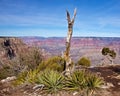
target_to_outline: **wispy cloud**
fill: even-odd
[[[67,8],[72,16],[73,14],[73,10],[76,4],[78,11],[77,9],[77,14],[75,22],[74,27],[73,26],[74,31],[73,35],[79,36],[84,35],[89,36],[94,35],[92,36],[101,35],[105,36],[103,35],[110,36],[109,32],[110,33],[115,36],[116,33],[116,36],[120,35],[120,14],[119,12],[120,8],[120,4],[119,0],[109,0],[109,2],[104,0],[99,1],[95,0],[91,0],[91,2],[87,2],[90,0],[81,0],[76,2],[78,3],[74,3],[77,1],[71,0],[72,1],[66,0],[67,1],[62,0],[58,1],[54,0],[48,1],[50,0],[34,0],[36,1],[28,0],[0,0],[0,35],[11,34],[15,35],[19,34],[26,35],[29,33],[34,35],[34,31],[37,35],[47,35],[51,36],[51,34],[54,35],[67,35],[63,33],[67,31],[67,29],[66,10]],[[114,33],[111,32],[115,31],[114,32]],[[49,2],[44,2],[47,1]]]
[[[110,25],[114,27],[119,27],[120,29],[120,18],[112,17],[102,17],[98,19],[98,24],[99,22],[100,26],[104,27],[108,25],[109,26]]]
[[[26,15],[22,16],[16,15],[9,15],[1,16],[0,14],[0,25],[10,25],[8,24],[19,26],[29,26],[40,25],[44,25],[48,26],[48,25],[52,26],[56,25],[54,26],[64,26],[64,23],[66,23],[66,20],[62,18],[54,17],[56,16],[52,16],[48,15],[50,16],[44,15],[46,16],[42,15],[32,16]]]
[[[8,29],[0,31],[0,35],[3,36],[28,36],[29,33],[29,36],[42,36],[46,37],[51,36],[60,36],[65,37],[67,35],[67,31],[68,30],[64,29],[62,31],[60,30],[59,30],[55,29],[57,30],[53,29],[50,30],[46,29],[33,29],[27,28],[29,29],[21,29],[17,30],[13,29],[9,30],[11,29]]]

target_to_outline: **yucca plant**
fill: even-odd
[[[56,71],[50,70],[46,70],[42,72],[38,77],[37,83],[39,84],[43,84],[44,86],[43,91],[47,92],[49,95],[49,93],[53,94],[57,94],[59,91],[63,89],[63,86],[64,76],[63,76],[59,73]]]
[[[37,80],[37,76],[39,72],[39,70],[38,69],[34,69],[34,70],[27,71],[20,73],[15,81],[16,82],[13,82],[14,85],[18,85],[26,83],[35,83]]]
[[[35,70],[31,70],[27,72],[27,76],[26,76],[25,80],[30,83],[35,83],[37,79],[37,74],[38,76],[39,70],[37,69],[33,69]]]
[[[100,76],[93,74],[90,73],[90,75],[89,73],[86,79],[87,89],[87,95],[88,95],[92,96],[94,93],[96,91],[101,88],[99,87],[104,84],[104,82],[102,78]]]
[[[20,73],[17,77],[17,78],[13,83],[14,86],[20,85],[25,83],[27,74],[27,72],[24,72]]]
[[[85,71],[82,71],[78,70],[74,72],[72,73],[74,74],[69,75],[71,76],[66,77],[65,85],[67,90],[76,91],[81,92],[85,89],[87,85],[86,86],[86,81],[85,77],[86,79],[85,75]]]

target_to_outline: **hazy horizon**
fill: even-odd
[[[34,37],[47,38],[67,38],[64,36],[65,37],[59,36],[60,37],[56,36],[51,36],[47,37],[43,36],[0,36],[0,38],[8,38],[6,37],[11,38],[15,38],[13,37],[18,38],[22,38],[26,37],[27,38]],[[100,37],[90,36],[72,36],[72,38],[120,38],[120,37],[102,37],[98,36]]]

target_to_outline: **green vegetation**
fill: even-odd
[[[110,49],[106,47],[105,46],[102,50],[102,55],[106,56],[109,60],[110,61],[113,63],[113,58],[114,60],[116,56],[116,52],[115,51]],[[111,58],[112,59],[109,58],[110,56]]]
[[[91,64],[90,60],[88,58],[84,57],[83,57],[76,63],[79,65],[81,65],[85,67],[89,67]]]
[[[59,72],[62,72],[64,69],[64,64],[65,62],[63,58],[59,56],[54,56],[56,57],[52,57],[48,59],[49,60],[42,62],[43,63],[39,64],[38,68],[40,69],[38,70],[45,70],[46,69],[55,70]]]
[[[110,50],[109,56],[113,58],[111,59],[115,59],[116,55],[116,52],[114,50]]]
[[[20,85],[25,83],[26,81],[27,72],[23,72],[18,75],[16,80],[14,82],[13,80],[13,85],[16,86]]]
[[[0,79],[3,79],[9,76],[13,76],[13,75],[17,76],[17,79],[12,83],[17,86],[18,86],[22,84],[32,84],[32,85],[36,84],[40,85],[44,85],[41,91],[46,94],[58,94],[63,90],[65,90],[71,92],[76,92],[76,91],[81,95],[85,96],[85,94],[90,95],[94,94],[95,91],[98,90],[103,83],[103,81],[100,76],[95,75],[92,73],[87,72],[84,70],[80,70],[71,71],[71,72],[71,74],[67,76],[65,76],[61,73],[64,71],[65,67],[65,59],[59,56],[55,56],[48,59],[49,60],[44,60],[44,58],[41,51],[37,48],[33,47],[33,48],[28,49],[29,51],[25,53],[19,53],[16,57],[15,59],[10,60],[9,67],[8,65],[3,68],[0,73]],[[78,65],[81,65],[85,67],[89,67],[91,64],[90,60],[88,58],[84,57],[77,62]],[[111,57],[115,58],[116,55],[113,49],[111,51],[107,49],[107,51]],[[69,66],[70,68],[71,66],[71,70],[73,69],[72,68],[74,65],[73,61],[70,66],[70,63]],[[104,52],[103,50],[103,54],[107,55],[106,51]]]
[[[56,56],[51,58],[50,57],[47,61],[43,61],[37,66],[36,64],[36,68],[32,69],[34,68],[27,70],[25,70],[18,75],[18,79],[15,81],[15,85],[19,85],[25,83],[35,83],[36,81],[36,79],[38,75],[40,72],[48,69],[49,70],[54,70],[60,72],[62,72],[64,67],[64,59],[60,58],[62,57]]]
[[[8,66],[4,66],[1,70],[0,68],[0,80],[3,79],[4,79],[11,76],[15,75],[13,71],[14,70],[10,70],[12,69]]]
[[[106,47],[105,46],[102,50],[102,55],[107,55],[110,51],[110,49]]]
[[[33,84],[37,81],[37,77],[39,73],[39,70],[37,69],[33,69],[35,70],[31,70],[20,73],[17,77],[17,81],[16,79],[15,82],[12,83],[17,86],[18,85],[26,83],[30,83]]]
[[[83,70],[82,71],[78,70],[76,71],[68,77],[64,79],[66,79],[65,86],[66,84],[66,89],[69,90],[73,91],[77,91],[81,94],[83,94],[83,96],[86,94],[91,96],[91,93],[93,95],[95,91],[96,91],[101,88],[100,87],[102,84],[103,86],[103,79],[97,75],[90,73],[87,72]]]
[[[65,78],[65,82],[66,80],[65,85],[68,90],[76,91],[80,91],[84,89],[85,87],[86,89],[86,84],[85,71],[78,71],[80,70],[73,72],[74,73],[69,76]]]
[[[100,89],[100,86],[104,84],[103,79],[99,76],[94,74],[88,73],[86,80],[87,88],[87,95],[90,94],[90,96],[93,96],[94,92]]]
[[[41,53],[40,49],[36,48],[37,47],[33,47],[27,50],[29,50],[29,51],[25,53],[19,53],[18,56],[15,57],[15,59],[8,60],[7,64],[1,67],[4,67],[0,69],[0,80],[2,79],[6,79],[4,78],[11,76],[15,76],[19,75],[19,73],[23,74],[32,70],[39,69],[37,68],[40,62],[41,63],[43,60],[42,51]]]
[[[43,72],[37,73],[37,71],[31,71],[26,74],[27,73],[22,74],[19,78],[18,81],[21,81],[18,83],[22,83],[20,84],[27,82],[32,83],[43,84],[44,86],[43,91],[45,91],[45,93],[57,94],[58,93],[63,89],[70,91],[77,91],[81,94],[94,94],[95,91],[99,89],[101,88],[99,87],[103,84],[103,80],[98,76],[91,73],[90,73],[83,71],[79,71],[79,70],[74,72],[74,73],[67,77],[65,77],[56,71],[50,70],[44,70]],[[23,76],[27,78],[25,78],[21,77]]]
[[[38,48],[34,47],[28,50],[30,51],[26,53],[20,53],[19,55],[18,62],[19,60],[19,65],[22,69],[20,70],[24,69],[22,68],[24,65],[24,68],[27,67],[27,70],[34,69],[38,67],[39,63],[40,63],[44,60],[43,59],[42,53]]]
[[[46,70],[38,72],[40,71],[36,70],[33,70],[32,72],[32,70],[28,72],[25,72],[19,75],[17,79],[14,83],[14,85],[28,83],[33,84],[37,84],[44,85],[42,89],[43,93],[50,94],[59,94],[59,92],[63,90],[63,89],[67,91],[73,92],[77,91],[80,94],[84,96],[86,93],[87,95],[88,96],[94,94],[94,92],[98,90],[103,83],[103,79],[97,75],[96,75],[92,73],[87,72],[83,70],[82,71],[78,70],[74,72],[69,76],[65,76],[58,72],[53,70],[46,69]]]
[[[52,71],[48,70],[43,71],[39,76],[38,74],[38,78],[37,83],[39,84],[43,84],[44,86],[43,90],[48,93],[54,94],[53,93],[55,94],[63,89],[63,86],[64,76],[59,73],[56,71],[50,70]]]
[[[60,93],[63,89],[71,92],[76,91],[81,95],[85,96],[87,93],[87,96],[91,96],[97,90],[98,90],[103,83],[103,80],[98,76],[92,73],[87,72],[84,70],[77,70],[72,73],[68,76],[63,76],[65,75],[61,74],[63,72],[64,68],[65,64],[64,66],[65,61],[64,59],[58,56],[57,56],[50,58],[46,61],[42,61],[39,65],[35,65],[34,69],[31,69],[24,71],[18,75],[17,80],[12,84],[16,85],[20,85],[25,83],[34,84],[44,85],[42,89],[42,92],[45,94],[55,94],[55,95]],[[88,67],[90,66],[90,60],[88,58],[82,57],[78,62],[78,64],[83,66]]]

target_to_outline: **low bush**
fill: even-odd
[[[2,66],[4,67],[0,69],[0,80],[3,79],[4,79],[11,76],[15,75],[12,69],[8,66]]]
[[[86,80],[87,88],[87,94],[91,94],[89,95],[92,96],[93,95],[95,91],[99,90],[101,85],[105,84],[104,83],[103,79],[99,76],[95,74],[89,73],[87,76]]]
[[[39,84],[43,84],[44,86],[43,91],[48,92],[46,93],[56,94],[63,89],[64,85],[63,87],[64,76],[57,72],[58,71],[49,70],[45,70],[39,75],[38,76],[37,83]]]
[[[62,72],[64,69],[64,64],[65,62],[63,58],[58,56],[55,56],[48,59],[48,60],[41,63],[39,65],[38,69],[42,71],[46,69],[54,70],[60,72]]]
[[[79,91],[85,88],[86,86],[85,72],[83,71],[75,71],[74,73],[67,77],[65,79],[66,82],[65,83],[66,89],[74,91]]]
[[[87,96],[89,96],[93,95],[96,90],[100,89],[100,86],[104,83],[102,78],[97,75],[94,74],[83,70],[78,70],[74,72],[68,76],[65,76],[60,73],[60,72],[49,69],[43,70],[45,71],[40,71],[37,69],[35,70],[31,70],[28,72],[24,72],[20,74],[14,84],[18,85],[21,84],[27,83],[36,84],[40,84],[45,86],[42,88],[42,92],[48,94],[58,94],[61,90],[65,89],[64,90],[72,92],[73,91],[77,91],[79,94],[85,96],[83,95],[87,94]]]
[[[83,57],[79,60],[78,60],[77,64],[80,65],[84,66],[85,67],[89,67],[91,64],[90,60],[88,58],[84,57]]]
[[[14,85],[18,85],[26,83],[31,83],[32,84],[36,82],[37,81],[37,77],[39,73],[39,70],[37,69],[33,69],[35,70],[26,71],[19,74],[17,78],[13,83]]]
[[[100,90],[100,87],[103,83],[103,79],[97,75],[93,74],[94,73],[87,72],[83,70],[82,71],[78,70],[79,71],[76,71],[72,74],[69,76],[65,78],[65,83],[64,81],[65,85],[65,88],[69,91],[77,91],[82,95],[88,94],[87,95],[87,96],[90,95],[90,96],[94,94],[94,92],[98,90],[99,88]]]

